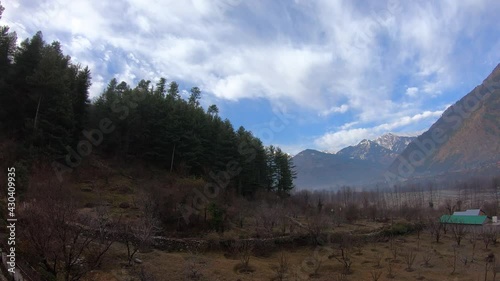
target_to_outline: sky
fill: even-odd
[[[90,67],[92,74],[91,98],[98,96],[113,77],[133,85],[143,78],[155,82],[164,77],[169,81],[177,81],[185,92],[197,85],[202,91],[202,104],[206,109],[211,103],[219,106],[219,115],[230,120],[235,128],[242,126],[251,131],[267,145],[277,145],[290,154],[295,154],[306,148],[334,152],[365,139],[373,139],[388,132],[404,135],[416,135],[428,129],[441,115],[444,110],[481,83],[500,61],[500,25],[497,18],[500,4],[498,0],[389,1],[333,0],[277,0],[273,1],[211,0],[172,1],[168,0],[3,0],[2,4],[5,8],[0,24],[7,25],[16,32],[20,41],[42,31],[46,42],[59,41],[73,62]]]

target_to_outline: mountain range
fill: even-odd
[[[415,137],[399,136],[389,133],[374,140],[363,140],[355,146],[349,146],[335,153],[330,153],[309,149],[302,151],[293,157],[293,162],[296,168],[297,174],[295,181],[295,185],[301,188],[317,189],[337,187],[343,185],[362,185],[381,180],[381,175]]]
[[[299,189],[311,189],[334,188],[343,185],[367,185],[379,182],[393,183],[403,181],[446,175],[453,177],[458,174],[462,175],[498,174],[500,170],[500,63],[484,81],[461,99],[445,110],[443,114],[428,130],[418,137],[406,137],[388,133],[374,140],[363,140],[355,146],[349,146],[335,153],[327,153],[309,149],[302,151],[293,157],[293,162],[296,167],[297,177],[294,182]]]

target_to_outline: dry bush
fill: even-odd
[[[382,271],[372,271],[370,272],[371,280],[374,281],[378,281],[380,278],[382,274]]]
[[[433,253],[429,251],[428,251],[422,254],[422,266],[428,268],[432,267],[432,264],[431,266],[430,262],[433,256]]]
[[[233,250],[236,254],[240,261],[240,263],[238,269],[241,272],[250,272],[254,271],[250,268],[249,262],[253,252],[253,244],[248,240],[239,240],[241,241],[236,241],[233,245]]]
[[[393,260],[390,260],[387,265],[387,278],[391,279],[395,278],[394,271],[395,267],[394,262]]]
[[[405,263],[406,265],[406,271],[410,272],[413,271],[413,265],[416,258],[416,254],[414,249],[409,249],[408,251],[404,251],[402,255]]]
[[[343,273],[338,274],[336,275],[334,280],[337,281],[348,281],[348,279],[347,274]]]
[[[379,254],[377,254],[374,258],[374,264],[375,262],[374,268],[381,268],[382,266],[381,267],[381,262],[384,257],[383,255]]]
[[[189,281],[199,281],[204,280],[204,277],[203,270],[206,266],[206,263],[199,255],[195,254],[191,254],[187,259],[184,269],[184,280]]]
[[[272,237],[274,228],[277,224],[279,218],[277,214],[274,209],[270,208],[265,204],[263,203],[256,211],[254,216],[255,220],[255,230],[257,237],[262,238]]]
[[[326,215],[320,214],[315,214],[317,215],[309,216],[307,219],[307,223],[306,227],[309,234],[312,240],[315,245],[322,245],[326,242],[324,241],[323,241],[322,237],[325,233],[327,231],[331,228],[331,224],[330,221]]]
[[[401,248],[399,244],[397,243],[393,237],[391,237],[389,241],[389,249],[392,255],[392,260],[396,261],[400,252]]]
[[[157,280],[154,275],[146,270],[145,270],[144,266],[142,266],[139,268],[134,270],[134,274],[138,279],[140,281],[157,281]]]
[[[272,279],[275,280],[282,281],[287,279],[289,271],[290,266],[289,262],[288,257],[284,252],[281,252],[280,255],[278,262],[279,262],[277,266],[274,269],[276,276]]]
[[[100,229],[90,223],[94,220],[88,215],[79,213],[76,202],[70,193],[70,189],[62,185],[54,185],[50,180],[37,182],[41,184],[31,192],[19,214],[23,221],[20,235],[24,241],[24,245],[36,262],[42,265],[44,269],[56,278],[67,280],[79,280],[89,272],[100,266],[104,256],[114,241],[114,237],[110,235],[110,227],[106,224],[101,225]]]

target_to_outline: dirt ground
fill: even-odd
[[[136,273],[142,271],[158,280],[174,281],[181,280],[229,280],[233,281],[256,280],[278,280],[276,271],[282,252],[288,258],[287,280],[352,280],[397,280],[472,281],[495,280],[494,272],[499,262],[486,263],[485,259],[490,253],[500,257],[499,246],[490,244],[487,251],[482,240],[478,240],[473,254],[472,244],[469,238],[464,239],[458,247],[450,232],[442,237],[440,243],[435,243],[429,232],[422,232],[419,240],[416,235],[400,236],[390,240],[365,244],[348,250],[352,262],[351,273],[341,277],[343,270],[342,263],[334,258],[327,258],[332,254],[339,254],[338,245],[333,244],[325,247],[303,247],[275,252],[268,257],[249,257],[250,272],[241,273],[238,269],[241,261],[237,258],[229,258],[219,251],[203,253],[170,253],[154,250],[148,253],[140,253],[136,255],[143,263],[126,267],[126,248],[121,244],[114,245],[102,269],[94,273],[92,280],[112,280],[121,281],[140,280]],[[414,260],[410,270],[406,262],[412,259],[412,255]],[[362,229],[363,223],[349,228]],[[316,275],[312,274],[318,264],[320,265]],[[426,265],[424,258],[430,259]],[[485,280],[485,268],[488,272]],[[374,226],[364,225],[369,228]]]

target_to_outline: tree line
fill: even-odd
[[[198,87],[191,88],[189,97],[185,100],[181,97],[179,84],[162,78],[155,83],[148,80],[142,80],[135,86],[113,78],[99,97],[91,102],[88,97],[91,84],[91,73],[89,68],[73,62],[69,56],[64,54],[60,42],[46,43],[41,31],[17,45],[17,35],[4,25],[0,30],[0,121],[0,137],[16,141],[16,159],[21,159],[28,167],[36,161],[56,162],[67,166],[68,160],[87,155],[90,149],[106,158],[131,161],[145,161],[181,176],[199,177],[209,181],[214,179],[210,175],[226,169],[228,164],[237,166],[239,172],[231,178],[228,186],[235,189],[242,196],[252,196],[258,191],[270,191],[285,195],[293,188],[294,169],[290,156],[277,147],[264,147],[263,142],[242,126],[235,130],[229,120],[219,117],[217,105],[211,105],[205,110],[200,104],[202,93]],[[102,128],[103,122],[107,123],[108,132],[102,136],[96,133],[95,128]],[[89,140],[96,147],[80,146],[82,140]]]

